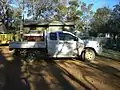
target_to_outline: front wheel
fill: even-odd
[[[92,49],[85,49],[82,53],[82,60],[93,61],[95,60],[95,51]]]

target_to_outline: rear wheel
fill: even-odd
[[[93,61],[95,60],[95,51],[92,49],[85,49],[85,51],[83,51],[82,56],[82,60]]]
[[[33,63],[36,58],[36,54],[35,51],[27,51],[26,57],[25,58],[26,62],[31,63]]]

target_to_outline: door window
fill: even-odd
[[[67,33],[63,33],[61,31],[59,34],[59,40],[64,40],[69,41],[74,40],[72,41],[77,41],[77,38]]]
[[[55,33],[50,33],[50,40],[57,40],[57,34]]]

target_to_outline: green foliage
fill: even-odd
[[[79,6],[78,0],[70,0],[69,3],[69,5],[76,7],[80,7]]]
[[[84,15],[83,14],[83,12],[79,10],[77,10],[76,14],[80,16]]]
[[[64,3],[60,2],[60,0],[25,0],[24,3],[24,9],[23,6],[23,2],[18,0],[19,8],[12,7],[6,4],[6,2],[2,2],[7,0],[1,0],[0,3],[0,9],[4,10],[3,14],[1,16],[0,14],[0,19],[9,18],[13,19],[13,21],[8,23],[4,22],[3,23],[7,28],[8,29],[14,29],[14,31],[19,31],[20,28],[22,23],[22,17],[23,9],[26,10],[27,10],[25,14],[29,16],[33,16],[34,21],[35,20],[54,21],[52,20],[67,21],[71,21],[75,23],[76,27],[76,29],[80,31],[83,30],[83,27],[88,26],[92,27],[91,28],[90,34],[94,34],[95,35],[98,33],[106,33],[119,34],[120,32],[120,3],[114,6],[113,10],[110,9],[106,7],[100,8],[95,12],[95,14],[92,12],[92,8],[93,4],[91,4],[87,5],[87,4],[78,0],[69,0],[69,5],[67,5]],[[93,16],[94,21],[91,22],[93,23],[86,23],[88,19],[88,22],[92,16]],[[94,14],[94,17],[93,15]]]
[[[94,15],[94,22],[91,23],[91,26],[93,30],[97,30],[95,32],[101,33],[102,31],[102,33],[106,32],[107,28],[105,28],[110,17],[111,11],[109,8],[105,7],[103,8],[99,8]]]
[[[89,4],[88,6],[84,3],[80,2],[80,0],[69,0],[69,3],[67,4],[63,3],[68,0],[65,0],[64,2],[61,0],[25,0],[23,1],[19,0],[16,2],[14,0],[13,0],[15,5],[15,3],[19,4],[18,5],[18,8],[12,7],[8,8],[2,17],[5,16],[6,18],[6,16],[13,19],[13,21],[9,23],[5,23],[5,24],[8,28],[9,29],[14,29],[14,31],[19,31],[21,27],[21,26],[24,16],[22,16],[23,13],[29,17],[32,17],[33,20],[46,21],[51,21],[56,20],[65,22],[63,21],[71,21],[75,23],[77,30],[81,31],[82,30],[84,25],[85,25],[83,21],[82,22],[82,17],[84,16],[86,12],[92,14],[91,7],[92,9],[93,4]],[[7,4],[3,5],[5,7],[9,7],[9,5],[5,5]],[[11,3],[13,4],[12,1]],[[23,11],[24,9],[24,13]]]
[[[111,9],[105,7],[103,8],[98,9],[94,16],[94,20],[95,19],[93,23],[91,24],[92,28],[93,29],[97,31],[98,33],[102,32],[103,33],[109,33],[113,35],[113,36],[118,35],[120,34],[120,15],[119,17],[120,13],[120,3],[116,5],[115,5],[112,11]]]
[[[75,25],[76,23],[76,30],[81,31],[83,30],[84,23],[83,22],[78,20],[79,21],[76,21]]]
[[[65,15],[67,15],[68,10],[66,6],[64,5],[58,5],[58,7],[56,9],[57,14],[55,15],[59,16],[57,17],[61,19],[65,17]]]
[[[112,31],[110,32],[113,32],[115,34],[120,34],[120,3],[116,4],[118,5],[115,5],[111,15],[111,19],[108,21],[111,23],[110,26]],[[114,30],[113,31],[113,29],[114,29]]]
[[[16,8],[12,6],[9,5],[15,3],[15,0],[13,3],[13,0],[11,0],[8,4],[7,0],[1,0],[0,3],[0,9],[1,11],[0,12],[2,12],[0,15],[0,19],[1,19],[3,24],[6,28],[7,29],[3,31],[8,31],[6,33],[19,31],[19,30],[18,26],[19,28],[22,20],[22,15],[21,17],[22,13],[21,6],[20,8]]]
[[[68,17],[66,18],[70,21],[73,21],[74,22],[79,19],[80,19],[81,15],[82,15],[82,11],[81,11],[77,8],[80,8],[79,5],[80,7],[79,2],[78,0],[72,0],[70,1],[69,2],[68,13]]]
[[[118,3],[118,4],[114,6],[113,10],[110,9],[106,7],[102,8],[101,9],[100,7],[94,15],[94,20],[91,24],[92,29],[94,32],[101,33],[108,33],[113,36],[114,39],[117,34],[119,37],[120,33],[120,3]]]

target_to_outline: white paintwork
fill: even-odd
[[[44,36],[41,34],[24,34],[24,36]]]
[[[84,45],[83,41],[78,38],[78,40],[79,41],[69,40],[60,40],[59,36],[59,32],[55,32],[57,33],[57,40],[50,40],[49,34],[46,36],[48,36],[47,41],[47,46],[48,44],[47,50],[48,48],[48,54],[52,56],[53,57],[76,57],[79,53],[79,56],[84,49]],[[61,31],[62,33],[71,35],[76,38],[77,38],[76,36],[71,33],[65,31]],[[78,48],[79,46],[79,50]]]
[[[95,50],[99,55],[102,51],[102,48],[97,41],[89,41],[89,40],[84,42],[79,38],[77,37],[73,34],[69,32],[65,31],[56,31],[58,32],[53,32],[57,34],[57,40],[50,40],[50,33],[52,32],[50,32],[44,35],[47,35],[44,38],[45,41],[35,42],[36,41],[29,42],[31,41],[25,42],[11,42],[9,45],[10,48],[47,48],[48,54],[49,55],[52,57],[76,57],[77,55],[81,55],[81,53],[84,49],[84,47],[90,47],[94,49],[95,49]],[[60,40],[59,33],[61,32],[65,34],[69,35],[74,38],[74,40],[70,39],[72,40]],[[29,35],[32,36],[30,35],[34,36],[32,35],[36,36],[41,34],[26,34],[29,36]],[[46,42],[47,40],[47,44]]]
[[[10,42],[9,47],[12,48],[46,48],[46,46],[45,42]]]
[[[84,43],[85,43],[85,47],[90,47],[94,49],[95,49],[96,53],[100,55],[102,52],[102,46],[98,43],[100,42],[94,41],[90,40],[92,41],[88,40],[85,40]]]
[[[56,55],[57,56],[59,57],[60,55],[63,56],[67,56],[71,57],[72,56],[76,56],[77,54],[77,41],[65,41],[59,40],[58,46],[58,50],[60,54]]]

